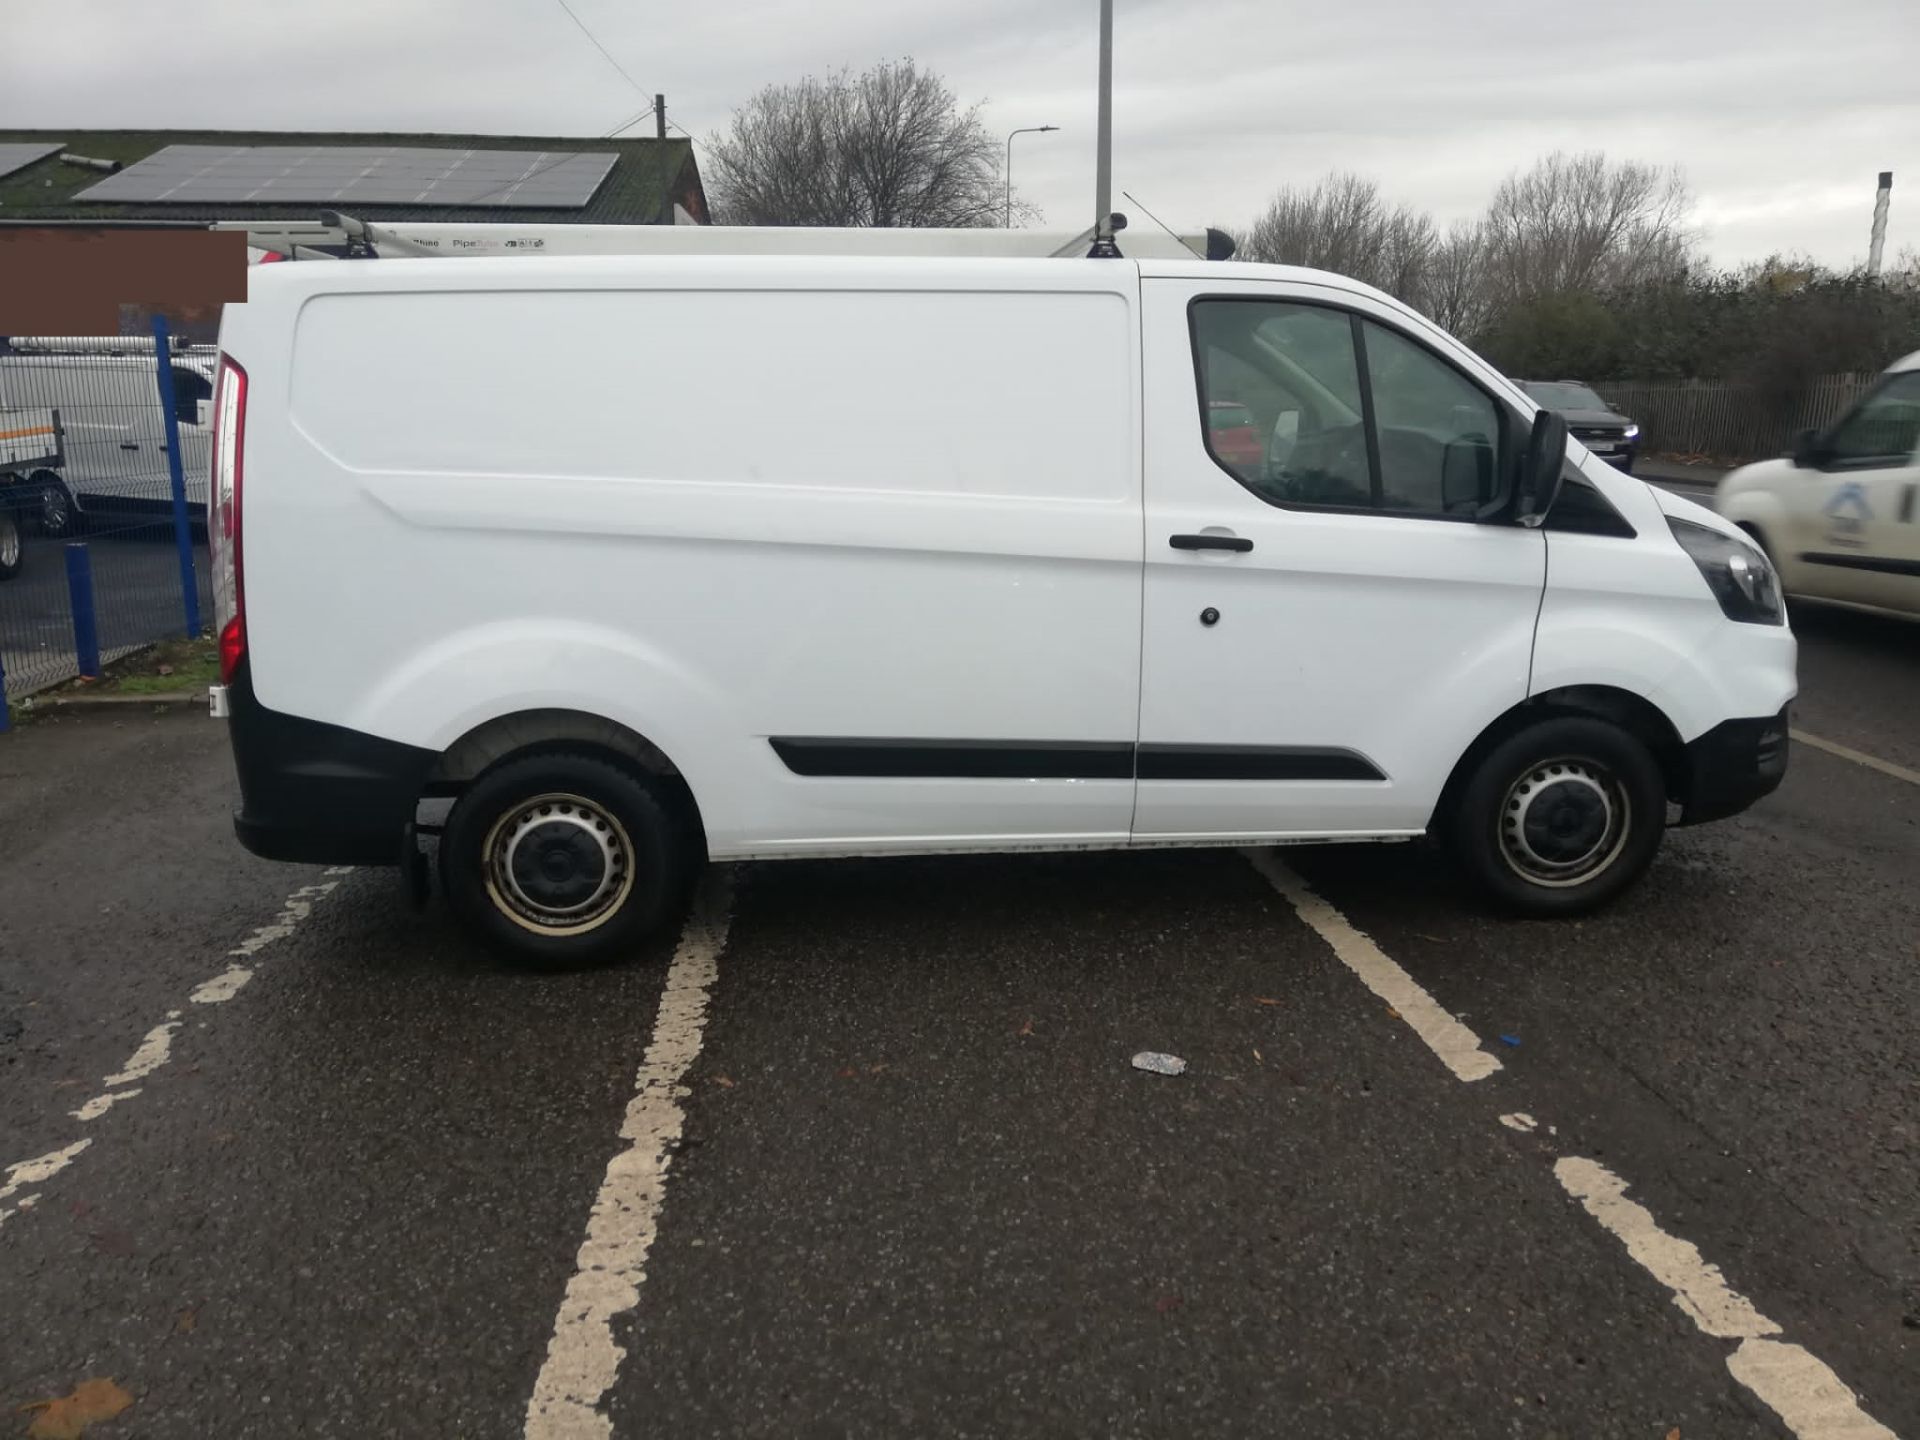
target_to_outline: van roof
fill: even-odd
[[[1886,368],[1888,373],[1902,372],[1913,370],[1920,370],[1920,351],[1916,351],[1896,361]]]

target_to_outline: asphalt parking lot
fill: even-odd
[[[1806,610],[1793,765],[1781,791],[1735,822],[1672,834],[1648,881],[1611,911],[1577,924],[1516,923],[1481,912],[1423,846],[761,865],[712,871],[685,932],[621,968],[552,978],[513,973],[469,949],[437,904],[415,913],[391,873],[270,866],[231,840],[232,771],[221,727],[196,714],[41,719],[0,741],[0,1434],[87,1380],[112,1380],[132,1403],[89,1435],[1055,1435],[1920,1436],[1920,649],[1914,628]],[[1143,1049],[1184,1057],[1178,1078],[1132,1069]]]

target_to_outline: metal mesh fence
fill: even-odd
[[[102,342],[17,341],[0,344],[0,438],[1,445],[0,494],[0,589],[0,657],[6,698],[18,698],[81,673],[81,656],[91,640],[103,664],[139,646],[186,633],[188,612],[172,505],[172,483],[155,345],[133,339],[113,352]],[[190,541],[197,597],[208,595],[204,529],[213,351],[178,351],[168,358],[191,525]],[[86,578],[80,612],[73,605],[76,580]],[[22,439],[56,429],[57,444]]]

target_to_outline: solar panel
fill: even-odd
[[[65,141],[49,143],[0,143],[0,177],[4,177],[64,148]]]
[[[425,207],[581,208],[588,204],[617,159],[617,153],[442,149],[415,147],[247,147],[171,145],[80,193],[75,199],[91,202],[244,204],[347,203]]]

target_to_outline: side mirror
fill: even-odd
[[[1543,522],[1557,497],[1563,480],[1568,434],[1565,418],[1559,413],[1542,409],[1536,413],[1517,482],[1513,516],[1521,525],[1538,526]]]
[[[1808,427],[1797,434],[1790,454],[1792,462],[1797,468],[1817,468],[1823,462],[1824,453],[1820,443],[1820,431]]]

